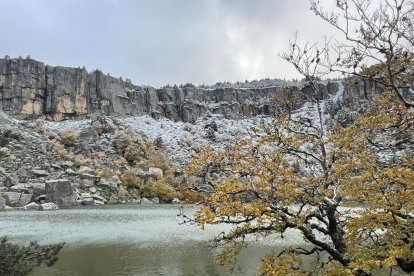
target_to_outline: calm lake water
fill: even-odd
[[[41,266],[32,275],[71,275],[75,276],[114,275],[225,275],[229,274],[226,267],[219,267],[214,263],[215,249],[211,247],[211,241],[217,234],[226,229],[221,226],[207,227],[204,231],[194,225],[180,225],[181,220],[177,217],[179,213],[178,206],[158,205],[154,206],[114,206],[86,209],[70,209],[46,212],[26,211],[18,211],[0,212],[0,236],[8,236],[12,241],[23,243],[35,240],[42,244],[66,242],[65,246],[59,255],[59,262],[51,268]],[[284,244],[302,244],[301,239],[289,240],[272,237],[262,241],[255,241],[252,246],[244,250],[238,259],[242,270],[238,275],[254,275],[260,259],[268,251],[279,248]],[[186,209],[189,215],[194,212],[194,208],[189,205]]]

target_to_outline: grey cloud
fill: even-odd
[[[292,68],[280,59],[276,54],[287,48],[289,39],[297,29],[303,40],[315,41],[330,33],[332,30],[311,13],[308,0],[204,0],[151,0],[146,1],[122,0],[30,0],[14,1],[0,0],[1,11],[0,26],[2,37],[0,44],[0,55],[23,56],[29,54],[34,58],[52,65],[85,66],[89,69],[99,68],[116,76],[131,78],[135,83],[157,85],[191,82],[199,84],[227,80],[232,81],[270,77],[289,78],[297,76]]]

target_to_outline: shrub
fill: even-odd
[[[142,180],[131,172],[132,171],[125,171],[120,177],[120,178],[124,185],[126,185],[130,187],[140,188],[142,183]]]
[[[71,146],[75,144],[77,141],[79,136],[76,130],[72,129],[69,129],[65,130],[60,133],[61,141],[62,144],[67,146]]]
[[[128,194],[128,193],[125,188],[124,189],[121,185],[121,188],[120,186],[117,192],[119,198],[120,196],[121,198],[127,196]]]
[[[114,146],[123,157],[131,164],[136,161],[140,161],[147,158],[147,150],[150,146],[150,143],[146,142],[143,137],[136,132],[131,129],[129,129],[124,132],[117,132],[114,139]]]
[[[96,131],[99,136],[103,133],[103,128],[102,123],[98,120],[96,120],[92,122],[92,128]]]
[[[35,129],[37,129],[39,133],[45,134],[48,131],[46,126],[45,125],[44,121],[40,119],[38,119],[37,121],[36,119],[35,125]]]
[[[76,155],[73,159],[74,165],[77,167],[79,167],[87,164],[91,162],[91,160],[86,158],[83,156],[79,154],[80,155]]]
[[[96,175],[101,178],[106,179],[110,179],[113,175],[114,177],[114,173],[108,170],[101,170],[97,172]]]
[[[0,148],[0,157],[6,157],[10,155],[10,150],[8,148],[4,147],[2,148]]]
[[[52,146],[53,152],[57,155],[61,157],[67,157],[69,154],[67,150],[59,143],[53,143],[52,141]]]
[[[147,182],[140,191],[140,192],[143,197],[147,197],[149,198],[154,197],[158,197],[159,198],[161,202],[171,202],[173,198],[178,197],[178,194],[172,187],[165,183],[164,179],[162,179],[157,181],[149,180]]]
[[[143,168],[156,167],[162,169],[164,173],[165,172],[169,171],[170,169],[168,162],[165,156],[162,152],[156,151],[153,148],[148,150],[148,159],[146,160],[142,160],[138,162],[136,162],[136,166],[139,168]]]

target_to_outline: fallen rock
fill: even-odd
[[[91,196],[91,198],[83,198],[81,202],[82,205],[90,205],[94,204],[94,200]]]
[[[163,177],[163,173],[162,169],[153,167],[151,167],[147,170],[145,170],[136,168],[132,170],[132,173],[136,175],[142,179],[144,179],[144,183],[147,179],[152,178],[156,180],[160,179]]]
[[[172,201],[172,204],[179,204],[181,202],[178,198],[174,198]]]
[[[47,211],[56,210],[60,209],[59,208],[56,204],[52,202],[47,202],[49,203],[45,203],[41,204],[41,206],[40,210]]]
[[[157,197],[153,197],[155,198],[151,198],[151,201],[156,204],[159,204],[160,202],[159,198]]]
[[[91,198],[92,198],[92,195],[89,193],[81,193],[81,195],[80,195],[82,199]]]
[[[39,178],[40,177],[44,177],[49,176],[49,173],[47,171],[43,170],[42,170],[34,169],[36,170],[31,170],[31,172],[34,176]]]
[[[14,185],[9,188],[9,192],[28,193],[27,194],[31,192],[30,186],[29,186],[25,184],[17,184],[15,185]]]
[[[77,174],[73,169],[69,168],[65,170],[65,173],[69,175],[77,175]]]
[[[106,204],[102,201],[98,200],[94,200],[93,203],[95,205],[103,205]]]
[[[68,168],[73,166],[75,164],[73,162],[69,161],[65,161],[60,165],[63,167],[64,167]]]
[[[2,197],[0,197],[0,211],[4,210],[5,208],[5,199]]]
[[[93,174],[94,172],[94,170],[89,167],[85,166],[81,166],[78,170],[78,174],[82,175],[85,174]]]
[[[36,203],[34,202],[32,202],[22,207],[23,210],[34,210],[36,211],[40,210],[40,206]]]
[[[97,191],[96,187],[89,187],[89,192],[93,193],[93,194],[97,192]]]
[[[105,203],[107,203],[107,200],[104,198],[98,195],[94,194],[93,196],[92,194],[92,198],[96,201],[101,201]]]
[[[157,179],[157,180],[162,178],[163,177],[163,173],[162,169],[153,167],[150,167],[148,171],[148,174],[149,176],[154,178]]]
[[[64,179],[46,181],[45,189],[47,202],[52,202],[56,204],[60,207],[67,207],[71,206],[75,203],[77,195],[74,192],[74,190],[69,180]]]
[[[148,199],[144,197],[141,199],[141,204],[147,205],[148,204],[154,204],[154,202],[153,201]]]
[[[41,195],[45,194],[46,187],[45,189],[46,184],[44,183],[32,183],[28,186],[30,187],[30,185],[32,189],[34,194],[37,195]]]
[[[21,207],[28,204],[32,199],[33,195],[34,194],[27,194],[16,192],[6,192],[4,198],[5,196],[6,205],[10,206],[11,207]]]
[[[99,181],[100,179],[100,177],[96,176],[93,174],[87,173],[83,173],[85,174],[81,174],[80,177],[82,179],[86,179],[91,180],[95,182]]]

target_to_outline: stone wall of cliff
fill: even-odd
[[[280,87],[274,87],[255,89],[235,89],[231,88],[205,89],[191,86],[185,87],[170,87],[157,89],[150,87],[142,87],[134,85],[130,82],[104,74],[98,70],[90,72],[83,68],[73,68],[57,66],[49,66],[41,62],[28,58],[9,58],[0,59],[0,107],[5,113],[22,118],[33,118],[44,115],[53,120],[61,120],[67,117],[82,117],[94,114],[115,115],[149,115],[155,118],[165,117],[175,121],[190,122],[207,113],[221,114],[228,118],[252,117],[258,115],[272,115],[276,110],[275,101],[290,100],[295,95],[310,95],[314,93],[312,88],[305,86],[299,88],[292,86],[282,92]],[[347,85],[343,96],[351,105],[362,99],[371,97],[372,84],[369,88],[359,83],[352,86]],[[334,94],[338,88],[337,83],[331,82],[322,85],[322,97]],[[305,101],[307,97],[301,96],[297,104],[298,106]]]

